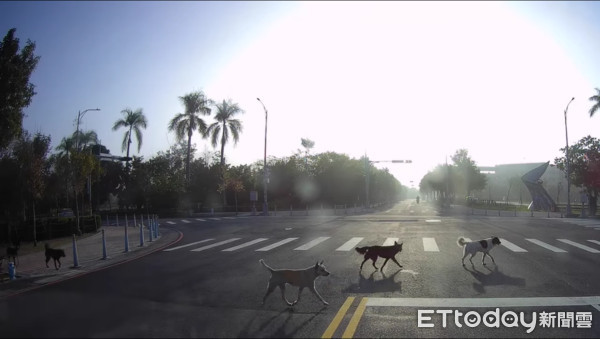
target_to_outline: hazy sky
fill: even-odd
[[[142,108],[148,120],[140,153],[132,146],[132,153],[148,159],[173,145],[176,137],[166,129],[170,119],[184,109],[178,97],[199,89],[215,100],[231,99],[246,111],[239,117],[245,126],[238,145],[229,144],[224,151],[228,162],[237,165],[263,160],[265,112],[256,98],[260,97],[268,109],[268,156],[288,156],[301,147],[301,137],[315,141],[314,153],[333,151],[358,158],[366,153],[372,160],[413,160],[412,164],[379,163],[376,167],[387,167],[404,185],[417,184],[425,173],[450,157],[458,148],[466,148],[477,165],[553,161],[565,143],[564,109],[571,98],[575,98],[568,111],[569,144],[573,144],[586,135],[599,136],[600,116],[589,118],[590,97],[600,85],[600,43],[599,2],[388,2],[273,2],[195,2],[47,1],[41,2],[0,2],[0,35],[15,27],[22,46],[29,39],[36,42],[40,62],[31,79],[37,91],[23,124],[27,130],[51,135],[53,147],[74,131],[78,111],[98,107],[101,112],[87,112],[80,125],[83,130],[94,129],[112,154],[120,154],[124,130],[111,131],[123,108]],[[200,151],[211,145],[197,135],[193,139]]]

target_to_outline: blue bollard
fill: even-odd
[[[128,232],[128,219],[126,214],[125,218],[126,217],[125,234],[125,252],[129,252]]]
[[[144,242],[143,229],[142,225],[139,226],[140,236],[140,247],[143,247],[144,246]]]
[[[106,230],[102,229],[102,241],[103,255],[102,259],[105,260],[107,259],[106,240],[105,242],[105,231]]]
[[[73,251],[73,257],[74,263],[73,268],[77,268],[79,267],[78,260],[77,248],[75,234],[72,235]]]
[[[15,265],[13,262],[9,262],[8,267],[8,272],[10,281],[11,280],[15,280],[16,278],[16,270]]]

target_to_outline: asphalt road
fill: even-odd
[[[161,227],[171,227],[183,233],[183,238],[168,248],[131,262],[41,288],[0,301],[0,337],[600,337],[600,291],[598,265],[600,256],[600,223],[588,220],[530,217],[504,217],[439,214],[423,205],[408,201],[382,212],[364,215],[312,216],[280,214],[267,217],[161,219]],[[261,305],[270,273],[258,263],[260,258],[275,268],[306,268],[322,260],[332,275],[316,279],[316,288],[330,306],[325,306],[306,289],[299,302],[293,309],[285,305],[278,290]],[[390,260],[381,273],[367,262],[359,272],[362,256],[354,251],[355,246],[380,245],[397,239],[403,243],[403,250],[397,257],[403,270]],[[503,244],[491,252],[496,262],[482,266],[480,253],[466,267],[461,266],[462,249],[455,244],[459,235],[478,241],[493,235],[501,237]],[[297,298],[297,288],[289,286],[286,293],[289,300]],[[542,319],[552,319],[554,326],[543,327]]]

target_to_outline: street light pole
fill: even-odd
[[[78,114],[77,122],[76,135],[76,150],[79,151],[80,141],[80,134],[79,130],[80,120],[85,114],[86,112],[91,111],[101,111],[99,110],[101,109],[98,108],[94,109],[87,109],[83,111],[79,111]],[[92,215],[91,191],[91,178],[92,177],[88,176],[88,189],[90,208],[90,215]]]
[[[266,161],[267,147],[267,126],[268,112],[264,104],[260,99],[261,98],[257,98],[257,99],[262,105],[265,112],[265,132],[264,153],[263,176],[264,199],[263,208],[263,215],[268,216],[268,211],[267,188],[267,165]]]
[[[569,102],[566,107],[564,113],[565,124],[566,146],[566,168],[567,190],[567,200],[566,215],[567,217],[571,216],[570,193],[570,177],[569,162],[570,164],[569,157],[568,132],[567,127],[567,111],[570,104],[574,99],[574,96]]]

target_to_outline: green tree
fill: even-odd
[[[14,37],[16,29],[12,28],[8,32],[0,44],[0,150],[4,150],[12,140],[18,136],[22,132],[23,109],[29,106],[34,95],[36,94],[34,90],[35,86],[29,82],[32,73],[36,67],[40,57],[34,55],[35,43],[28,40],[23,49],[19,53],[19,39]]]
[[[141,128],[145,129],[147,126],[147,120],[143,113],[142,109],[138,108],[135,112],[129,108],[125,109],[120,112],[124,114],[124,118],[118,120],[113,124],[112,130],[115,131],[124,126],[127,129],[124,135],[122,143],[122,151],[127,150],[126,157],[129,158],[130,156],[130,146],[132,141],[131,138],[132,132],[134,132],[137,140],[138,148],[138,152],[140,151],[142,144],[142,133]],[[126,160],[126,167],[130,161]]]
[[[600,109],[600,89],[596,88],[595,87],[596,94],[590,97],[589,100],[593,102],[593,104],[589,111],[590,117],[593,117],[596,112]]]
[[[472,191],[484,189],[486,185],[486,176],[480,172],[475,163],[470,157],[466,149],[458,149],[451,158],[455,166],[456,176],[450,179],[454,181],[454,186],[457,190],[456,194],[470,196]]]
[[[186,183],[189,183],[190,164],[191,154],[191,139],[194,131],[199,131],[204,139],[207,135],[207,125],[200,115],[210,115],[211,111],[209,107],[213,100],[208,99],[202,91],[197,91],[185,95],[179,98],[183,104],[185,109],[184,113],[179,113],[172,119],[171,119],[168,127],[169,131],[174,131],[178,142],[181,141],[187,136],[187,143],[188,147],[186,161]]]
[[[568,174],[572,185],[584,188],[588,198],[589,215],[596,215],[598,194],[600,191],[600,140],[588,135],[580,140],[575,144],[569,147],[569,172]],[[558,169],[566,171],[566,156],[564,157],[557,157],[554,161]],[[561,148],[560,151],[566,154],[566,148]]]

